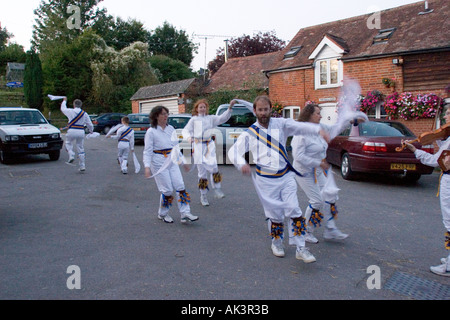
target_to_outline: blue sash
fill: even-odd
[[[129,140],[125,139],[124,140],[125,136],[127,136],[130,132],[131,134],[132,129],[130,128],[129,128],[124,132],[123,132],[121,136],[119,138],[119,142],[121,141],[125,142],[129,142]]]
[[[78,121],[84,116],[85,112],[83,110],[71,121],[70,121],[67,127],[69,129],[80,129],[84,130],[84,126],[80,125],[77,125],[76,122]]]
[[[268,147],[277,151],[285,161],[287,165],[282,169],[275,173],[271,172],[265,172],[260,166],[256,165],[256,173],[261,176],[271,178],[276,178],[284,176],[287,172],[292,171],[297,175],[302,177],[302,175],[294,168],[290,162],[286,151],[283,145],[279,143],[279,142],[269,135],[264,133],[260,134],[260,128],[255,125],[251,125],[248,130],[248,133],[254,137],[259,141],[263,143]]]

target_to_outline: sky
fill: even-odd
[[[172,25],[178,30],[184,30],[199,47],[191,66],[194,71],[205,68],[208,62],[215,58],[217,49],[225,47],[224,40],[247,35],[252,36],[259,32],[275,32],[276,36],[288,43],[301,28],[338,20],[396,7],[407,4],[426,1],[410,0],[347,0],[343,1],[331,0],[235,0],[218,1],[214,0],[104,0],[99,4],[99,8],[106,8],[109,14],[124,20],[135,19],[143,23],[145,28],[150,31],[160,26],[166,21]],[[33,12],[43,0],[1,0],[0,9],[0,19],[1,27],[6,29],[15,36],[10,41],[24,46],[25,52],[29,49],[35,17]],[[383,17],[381,16],[381,28],[383,28]]]

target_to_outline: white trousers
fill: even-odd
[[[442,177],[440,184],[440,205],[443,218],[443,223],[448,233],[449,231],[450,233],[450,175],[445,173]]]
[[[297,184],[294,177],[296,173],[289,172],[285,175],[278,178],[267,178],[256,175],[256,181],[258,189],[261,194],[268,202],[272,199],[278,202],[281,202],[287,207],[283,208],[277,208],[263,204],[265,215],[268,221],[269,233],[271,230],[272,222],[277,224],[285,222],[285,218],[289,219],[288,225],[289,233],[289,243],[295,245],[299,248],[305,246],[305,240],[304,235],[294,235],[294,230],[292,226],[292,219],[302,217],[302,212],[299,207],[297,193]],[[271,241],[281,241],[275,239]]]
[[[221,189],[221,183],[215,183],[211,175],[219,172],[217,163],[215,142],[212,140],[209,142],[193,142],[193,163],[197,166],[198,172],[198,179],[208,180],[214,189]],[[207,194],[208,189],[200,189],[200,194]]]
[[[324,214],[324,218],[326,222],[326,226],[329,228],[336,228],[335,221],[332,217],[329,206],[325,202],[322,197],[321,192],[326,182],[326,176],[322,170],[316,170],[315,175],[313,172],[305,174],[304,177],[296,176],[296,180],[297,182],[308,198],[309,204],[305,211],[305,219],[308,224],[313,209],[318,210]]]
[[[74,129],[69,129],[66,135],[65,146],[70,158],[75,158],[76,153],[74,149],[76,148],[78,154],[79,162],[79,166],[81,167],[85,167],[85,156],[84,143],[85,135],[84,130]]]
[[[129,142],[121,141],[120,141],[118,145],[118,158],[121,168],[122,171],[126,171],[127,169],[128,159],[130,151],[130,149]]]
[[[156,183],[159,191],[161,193],[160,202],[159,215],[164,216],[168,214],[170,207],[163,207],[163,195],[167,197],[173,195],[174,191],[176,192],[176,196],[174,202],[176,199],[178,210],[182,216],[187,213],[190,213],[190,207],[189,203],[181,203],[179,200],[179,191],[185,191],[185,186],[183,178],[180,169],[178,165],[173,162],[168,168],[159,174],[154,177]],[[155,154],[152,161],[152,166],[151,168],[153,173],[156,173],[162,165],[164,163],[165,159],[163,155],[157,155]]]

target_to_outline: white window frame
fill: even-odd
[[[343,78],[343,64],[341,60],[337,57],[333,58],[316,60],[315,63],[315,88],[317,89],[334,88],[342,86]],[[331,82],[331,68],[330,68],[332,60],[336,60],[338,64],[337,77],[337,83],[333,84]],[[325,85],[321,84],[321,63],[323,62],[327,62],[327,82]]]
[[[343,62],[339,59],[345,54],[345,50],[329,38],[325,36],[309,57],[309,59],[314,60],[314,64],[315,90],[319,89],[334,88],[339,87],[343,85]],[[330,61],[337,60],[338,62],[338,80],[336,84],[331,84]],[[320,63],[326,61],[327,63],[327,85],[321,85],[320,80]]]

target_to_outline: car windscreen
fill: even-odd
[[[388,122],[378,122],[370,121],[363,123],[359,124],[359,128],[360,136],[377,136],[394,137],[415,136],[407,128],[400,123]]]
[[[191,119],[188,117],[179,117],[173,116],[175,117],[169,117],[168,120],[169,125],[171,125],[176,129],[183,129],[189,121]]]
[[[144,114],[140,115],[140,114],[138,115],[129,115],[129,123],[132,124],[148,124],[150,123],[149,119],[149,115],[148,114]]]
[[[33,125],[46,124],[48,123],[41,113],[37,111],[27,110],[15,110],[13,111],[0,111],[0,125],[23,125],[27,124]]]
[[[232,111],[232,115],[230,119],[225,123],[219,126],[224,127],[248,127],[252,125],[252,124],[256,122],[256,118],[254,114],[249,109],[245,108],[233,108]],[[228,109],[224,108],[219,110],[219,115],[223,114],[223,113]]]

